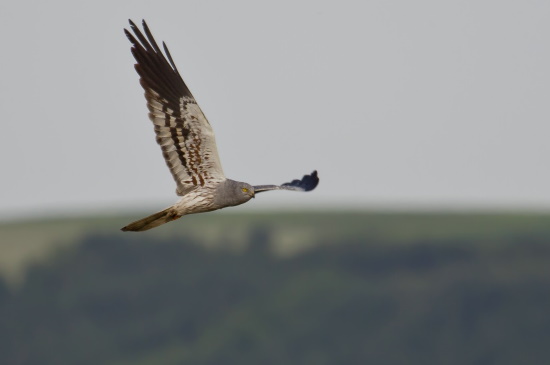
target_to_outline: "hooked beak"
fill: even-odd
[[[250,193],[251,197],[254,198],[255,198],[255,192],[253,191],[251,192]]]

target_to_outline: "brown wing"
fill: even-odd
[[[177,184],[177,195],[183,195],[197,186],[203,186],[212,181],[220,181],[225,179],[216,146],[214,133],[209,123],[179,73],[165,44],[163,42],[165,57],[153,37],[145,21],[143,21],[144,36],[136,25],[130,20],[130,25],[135,37],[128,30],[124,30],[126,35],[132,44],[131,51],[137,62],[135,68],[140,77],[140,83],[144,89],[150,118],[154,125],[157,143],[161,146],[164,158]]]

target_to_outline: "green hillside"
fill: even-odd
[[[391,213],[342,211],[333,213],[311,211],[298,213],[291,212],[244,214],[217,212],[186,217],[178,221],[141,234],[148,237],[182,237],[191,238],[208,247],[225,247],[238,248],[243,246],[250,231],[259,227],[267,227],[273,237],[272,241],[273,250],[280,255],[291,255],[321,243],[335,243],[356,238],[393,244],[408,244],[424,239],[444,240],[477,238],[484,240],[486,244],[519,235],[550,236],[550,215],[537,214],[451,213]],[[0,274],[12,282],[20,280],[28,265],[48,258],[56,249],[73,245],[89,233],[99,233],[124,237],[135,233],[119,233],[119,228],[146,213],[133,216],[102,216],[71,218],[56,218],[0,224]]]
[[[522,214],[405,214],[348,212],[330,213],[226,214],[222,213],[192,216],[143,234],[123,233],[117,230],[134,217],[105,217],[12,223],[0,226],[0,268],[4,274],[0,284],[0,364],[7,364],[339,364],[491,364],[545,363],[550,361],[550,215]]]

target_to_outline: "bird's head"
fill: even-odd
[[[248,199],[256,197],[255,196],[255,194],[254,187],[249,184],[245,183],[241,183],[239,187],[241,193],[244,194],[245,197],[248,197]]]
[[[214,200],[214,205],[219,209],[228,206],[233,206],[242,204],[252,199],[255,195],[254,187],[249,184],[228,179],[218,185]]]

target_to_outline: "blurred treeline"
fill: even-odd
[[[531,229],[527,220],[522,229],[493,235],[468,233],[465,237],[418,238],[396,244],[379,231],[337,239],[317,237],[319,242],[291,255],[276,254],[277,231],[285,228],[265,223],[248,229],[240,246],[206,246],[198,239],[179,235],[93,234],[81,238],[78,243],[58,250],[50,259],[32,265],[19,285],[0,284],[0,364],[106,364],[110,365],[181,364],[273,365],[372,364],[541,364],[550,362],[550,234]]]

